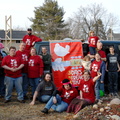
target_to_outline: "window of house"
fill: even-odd
[[[1,43],[3,43],[3,40],[1,40]]]
[[[16,43],[20,43],[20,40],[16,40]]]

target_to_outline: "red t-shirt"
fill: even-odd
[[[21,56],[23,61],[24,61],[24,66],[22,70],[22,73],[28,73],[28,61],[29,55],[29,51],[25,50],[26,51],[22,51],[18,50],[16,53],[17,56]]]
[[[31,78],[36,78],[41,77],[39,76],[43,74],[43,69],[44,65],[43,67],[43,62],[41,58],[39,57],[41,56],[36,55],[34,56],[30,56],[29,60],[28,61],[28,77]]]
[[[95,47],[96,48],[97,47],[97,43],[99,39],[97,36],[90,36],[88,39],[89,47]]]
[[[78,96],[78,92],[76,88],[72,87],[71,89],[67,90],[65,88],[61,87],[57,90],[59,91],[59,95],[60,95],[63,101],[69,104],[74,98]]]
[[[37,42],[42,41],[42,39],[37,37],[38,36],[32,35],[26,35],[24,36],[22,41],[25,43],[26,43],[26,48],[24,49],[29,50],[31,50],[29,49],[34,46],[32,44],[33,42]]]
[[[11,68],[18,68],[21,64],[25,64],[24,63],[21,57],[19,56],[15,56],[17,55],[13,56],[7,55],[9,56],[4,57],[2,62],[2,66],[6,65],[7,66]],[[5,76],[11,77],[14,78],[20,77],[22,76],[21,72],[22,74],[22,70],[21,69],[15,72],[13,72],[9,70],[4,69],[5,71]]]
[[[81,91],[82,91],[83,98],[86,99],[90,100],[93,104],[95,100],[95,96],[94,85],[93,79],[90,79],[87,81],[82,80],[80,84],[78,89]]]
[[[99,71],[100,73],[100,66],[102,62],[102,60],[98,61],[94,60],[91,65],[91,76],[93,79],[96,75],[97,77],[97,72]]]
[[[101,58],[106,58],[106,54],[103,50],[99,50],[98,53],[100,54]]]

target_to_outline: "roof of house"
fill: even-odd
[[[25,31],[16,30],[12,30],[12,39],[22,39],[24,36],[25,35],[28,33]],[[5,38],[5,30],[0,30],[0,39],[1,37],[3,41]],[[8,36],[10,36],[10,33],[8,33]]]

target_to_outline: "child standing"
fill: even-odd
[[[95,55],[96,51],[97,43],[99,39],[98,36],[94,36],[94,31],[90,31],[89,33],[88,44],[89,42],[89,47],[90,55]]]

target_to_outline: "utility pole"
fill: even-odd
[[[11,47],[12,37],[12,17],[10,15],[9,17],[5,16],[5,51],[8,52],[9,50],[10,45]]]

